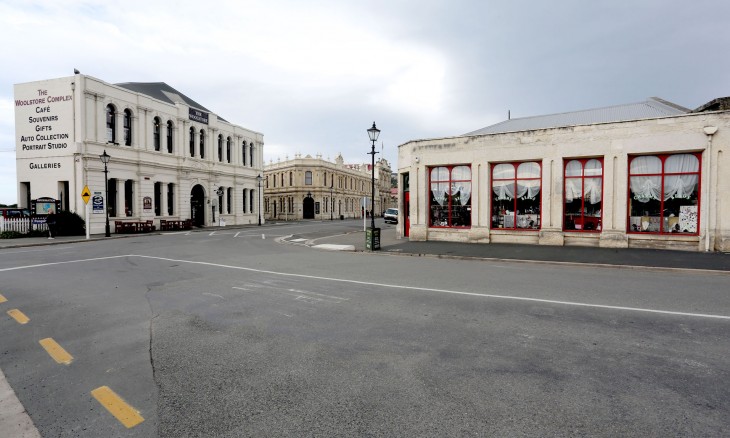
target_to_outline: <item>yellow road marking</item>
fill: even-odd
[[[91,391],[91,393],[97,401],[101,404],[126,427],[129,428],[133,427],[144,421],[144,419],[139,413],[139,412],[129,405],[120,397],[107,386],[103,386]]]
[[[69,365],[73,361],[73,357],[54,340],[51,338],[46,338],[39,341],[39,342],[48,353],[57,363],[62,364]]]
[[[6,302],[7,300],[1,293],[0,296],[0,303]]]
[[[7,311],[7,314],[14,318],[18,323],[22,324],[26,324],[30,319],[24,313],[17,309],[14,309]]]

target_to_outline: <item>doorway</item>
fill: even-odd
[[[304,198],[303,203],[303,219],[314,219],[315,215],[314,208],[314,199],[310,196]]]
[[[205,201],[205,191],[201,185],[195,185],[191,191],[191,217],[193,225],[197,227],[202,227],[205,223],[205,213],[204,209]]]

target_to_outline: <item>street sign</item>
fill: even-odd
[[[87,204],[91,197],[91,194],[89,189],[88,186],[85,186],[82,191],[81,196],[86,205]]]

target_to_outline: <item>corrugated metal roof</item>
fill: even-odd
[[[535,130],[541,129],[615,122],[672,116],[686,114],[691,110],[656,97],[651,97],[645,101],[636,103],[612,106],[572,112],[510,119],[463,135],[476,135]]]
[[[158,100],[175,105],[176,101],[181,101],[187,105],[194,108],[210,113],[212,112],[192,99],[163,82],[142,83],[136,82],[129,82],[125,83],[119,83],[115,85],[137,93],[143,94]],[[218,116],[219,120],[225,121],[222,117]]]

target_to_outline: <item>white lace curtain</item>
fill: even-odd
[[[453,181],[450,194],[453,196],[460,192],[459,202],[461,206],[467,205],[471,195],[471,169],[467,166],[457,166],[452,169],[451,179]]]
[[[433,197],[440,206],[445,206],[448,196],[453,196],[460,192],[459,202],[461,206],[467,205],[471,196],[471,170],[469,166],[455,166],[452,170],[449,176],[449,169],[445,167],[438,167],[431,169],[431,182],[430,187]]]
[[[566,202],[571,202],[584,196],[590,204],[596,204],[602,201],[602,177],[596,177],[594,178],[583,178],[583,185],[580,178],[566,178],[565,183],[566,187],[565,192],[565,198]],[[566,167],[566,177],[585,176],[598,176],[602,175],[602,166],[600,160],[592,159],[586,162],[585,167],[583,167],[580,161],[574,160],[570,161]],[[585,188],[585,193],[582,192]]]
[[[652,176],[631,176],[630,185],[633,198],[640,202],[645,203],[651,200],[659,200],[662,195],[664,200],[674,197],[688,198],[694,193],[699,177],[698,173],[688,175],[664,175],[664,193],[662,194],[660,175]],[[693,154],[676,154],[668,157],[664,164],[664,173],[686,173],[699,171],[699,160]],[[657,156],[643,156],[634,158],[631,163],[630,170],[631,175],[642,174],[662,174],[662,162]]]
[[[493,172],[493,190],[497,200],[510,200],[516,197],[521,198],[534,199],[539,193],[541,188],[540,171],[540,167],[538,163],[534,162],[526,162],[520,164],[517,169],[516,191],[515,188],[515,181],[503,180],[498,179],[515,178],[515,170],[513,164],[499,164],[494,167]]]

